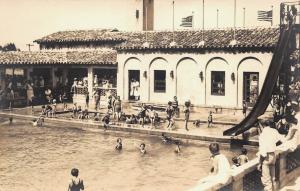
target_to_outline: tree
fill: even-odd
[[[9,43],[7,44],[2,47],[2,51],[6,52],[9,51],[17,51],[17,49],[14,43]]]

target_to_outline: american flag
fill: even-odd
[[[182,22],[180,26],[185,27],[193,27],[193,15],[190,16],[182,18]]]
[[[269,11],[258,11],[258,21],[265,21],[272,22],[273,15],[273,11],[271,10]]]

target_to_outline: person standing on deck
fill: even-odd
[[[133,79],[131,79],[130,84],[130,99],[134,98],[134,92],[135,86],[134,88],[135,83],[135,80]]]
[[[178,118],[180,115],[179,106],[177,96],[174,96],[174,101],[172,103],[172,107],[174,108],[175,116]]]
[[[31,105],[32,109],[33,107],[33,103],[34,93],[33,88],[30,82],[31,81],[27,81],[25,85],[25,87],[27,95],[27,105]]]
[[[189,131],[188,126],[189,119],[190,113],[190,108],[191,102],[190,101],[186,101],[185,104],[184,111],[183,111],[185,115],[185,127],[186,131]]]
[[[140,122],[143,128],[144,128],[146,114],[148,110],[147,106],[143,103],[141,106],[141,109],[139,113],[139,117],[141,121]]]
[[[84,88],[85,98],[85,108],[88,109],[89,107],[89,92],[87,87]]]
[[[169,100],[168,105],[166,109],[168,123],[167,128],[168,130],[172,130],[174,125],[174,118],[173,120],[174,116],[174,108],[172,106],[172,102],[170,101]]]
[[[99,108],[100,110],[100,95],[98,90],[97,89],[94,91],[93,98],[94,96],[95,106],[95,107],[96,112]]]
[[[275,153],[277,144],[282,140],[284,140],[284,137],[276,130],[276,126],[274,122],[270,120],[266,122],[266,125],[259,136],[259,163],[258,170],[262,170],[262,175],[261,180],[265,191],[273,191],[276,189],[275,186],[275,167],[276,157]],[[259,126],[262,126],[260,122],[258,122]]]
[[[136,101],[140,100],[140,92],[139,87],[140,89],[140,85],[139,81],[136,80],[134,83],[134,93],[135,99]]]
[[[14,103],[14,98],[15,98],[13,89],[8,88],[7,91],[6,97],[7,97],[8,102],[8,106],[10,110],[12,110]]]
[[[121,96],[117,96],[117,98],[114,102],[114,106],[112,107],[114,107],[114,111],[117,118],[117,121],[119,121],[121,116],[122,108],[122,103],[120,97]]]
[[[212,111],[209,112],[208,121],[208,128],[211,127],[212,127],[213,121]]]

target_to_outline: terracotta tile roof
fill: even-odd
[[[227,29],[221,29],[205,30],[203,33],[205,44],[200,46],[198,42],[202,41],[202,30],[193,30],[175,31],[174,36],[175,46],[171,46],[170,44],[173,40],[173,32],[169,31],[150,31],[146,33],[145,31],[127,32],[113,32],[110,30],[89,30],[67,31],[57,32],[35,41],[39,43],[56,42],[60,43],[76,41],[80,41],[84,42],[89,41],[93,42],[106,41],[116,41],[120,43],[114,48],[124,50],[149,49],[182,48],[207,49],[217,49],[237,47],[254,48],[273,48],[275,47],[279,37],[279,28],[242,28],[236,30],[236,40],[239,42],[235,45],[230,45],[230,43],[233,39],[233,31],[232,27]],[[150,45],[148,48],[142,45],[147,41]]]
[[[117,47],[117,49],[125,50],[136,49],[155,49],[176,48],[183,49],[187,48],[198,49],[220,49],[237,47],[252,48],[273,48],[276,46],[279,36],[279,28],[256,28],[252,29],[236,29],[236,38],[237,44],[233,45],[229,45],[233,39],[233,29],[215,30],[204,30],[203,35],[204,45],[198,45],[202,40],[202,31],[178,31],[174,32],[174,40],[177,44],[172,46],[170,44],[173,40],[173,32],[147,32],[147,41],[150,45],[147,47],[143,46],[143,43],[146,42],[146,36],[145,32],[136,33],[132,33],[128,35],[127,40]]]
[[[46,36],[40,39],[35,40],[34,42],[40,43],[55,42],[81,42],[98,41],[102,42],[103,41],[122,41],[124,40],[122,34],[114,32],[118,30],[103,29],[99,29],[95,30],[84,30],[64,31],[60,31]]]
[[[50,51],[46,52],[42,51],[41,52],[35,51],[31,52],[25,51],[0,52],[0,64],[38,64],[117,64],[117,56],[116,51],[112,50],[97,50],[95,51],[76,51],[58,52]]]

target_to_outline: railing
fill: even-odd
[[[100,92],[100,96],[103,97],[108,95],[106,94],[113,95],[117,95],[117,88],[109,88],[97,87],[92,88],[95,90],[98,89]]]
[[[117,95],[117,88],[108,88],[98,87],[94,87],[93,90],[99,90],[100,94],[101,97],[105,97],[107,94],[112,95]],[[80,86],[76,88],[76,93],[74,94],[79,95],[83,95],[87,93],[88,93],[88,88],[83,86],[82,87]]]
[[[253,190],[258,191],[263,190],[263,186],[261,182],[261,172],[258,171],[257,168],[259,162],[259,158],[255,158],[247,163],[233,170],[232,171],[231,176],[228,181],[224,184],[212,182],[200,184],[192,190],[197,190],[216,191],[214,190],[223,191],[251,191]],[[295,171],[300,165],[300,147],[293,152],[283,151],[278,151],[277,159],[275,164],[276,172],[275,176],[276,178],[276,182],[277,188],[283,187],[293,179],[298,177],[295,175],[300,172]]]

